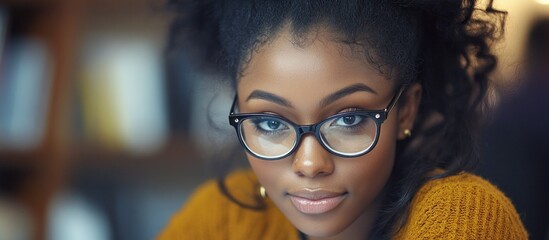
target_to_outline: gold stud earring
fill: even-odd
[[[266,189],[262,186],[260,186],[259,189],[259,193],[262,198],[266,198],[267,196]]]
[[[405,137],[408,138],[412,136],[412,133],[410,129],[405,129],[404,132]]]

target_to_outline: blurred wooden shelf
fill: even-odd
[[[172,136],[168,139],[167,139],[165,144],[158,149],[147,153],[137,153],[126,150],[101,146],[96,143],[81,141],[74,141],[78,143],[72,145],[70,153],[71,162],[77,165],[86,166],[110,166],[121,163],[125,164],[129,161],[136,164],[143,164],[150,165],[151,161],[178,161],[191,158],[202,158],[200,151],[192,139],[185,136]]]
[[[81,31],[88,17],[102,11],[106,11],[110,13],[140,11],[145,13],[165,7],[165,0],[0,0],[0,6],[9,12],[9,35],[33,38],[43,42],[49,53],[53,64],[50,98],[48,104],[47,115],[44,121],[45,130],[43,142],[34,149],[20,150],[0,149],[0,173],[14,174],[7,177],[21,187],[14,197],[26,206],[33,219],[34,231],[32,239],[37,240],[46,239],[47,215],[50,200],[54,193],[64,187],[72,169],[78,169],[84,171],[91,169],[102,171],[106,169],[113,169],[122,173],[130,171],[140,175],[153,167],[155,173],[166,171],[176,171],[182,167],[199,165],[204,158],[192,141],[184,136],[172,136],[162,148],[151,153],[138,155],[127,151],[100,146],[75,137],[70,128],[72,111],[71,104],[74,91],[73,80],[79,44],[83,35]],[[100,13],[96,18],[102,18]]]
[[[15,176],[9,180],[20,187],[13,197],[22,203],[27,209],[32,217],[33,232],[32,239],[38,240],[46,239],[46,233],[48,205],[52,195],[63,183],[64,173],[67,166],[67,151],[64,147],[65,133],[63,126],[66,122],[66,107],[68,100],[70,85],[69,76],[73,67],[75,40],[77,36],[81,10],[78,5],[78,0],[8,0],[0,3],[8,13],[7,29],[8,45],[11,38],[31,38],[42,42],[47,50],[52,63],[51,71],[52,75],[48,102],[46,103],[47,114],[44,120],[45,125],[43,142],[35,149],[24,151],[0,149],[0,169]]]

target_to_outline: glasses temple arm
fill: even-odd
[[[404,91],[407,87],[408,85],[406,84],[404,85],[402,85],[397,93],[397,94],[394,95],[390,102],[388,106],[385,110],[386,113],[390,112],[393,107],[395,106],[398,101],[398,100]]]
[[[235,95],[233,102],[231,106],[230,113],[230,115],[233,115],[235,111],[236,104],[238,99],[238,95]]]

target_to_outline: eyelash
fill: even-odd
[[[268,119],[264,119],[256,121],[253,122],[255,131],[259,132],[263,134],[274,135],[281,134],[281,130],[272,131],[268,131],[264,130],[260,127],[259,128],[259,124],[265,121],[268,121]],[[280,120],[276,119],[274,119],[278,121]],[[283,124],[285,123],[280,123]]]

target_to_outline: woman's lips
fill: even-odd
[[[289,197],[292,203],[298,211],[307,214],[322,214],[330,211],[340,205],[347,195],[347,192],[337,192],[322,190],[313,190],[305,189],[303,190],[295,191],[289,193]]]

